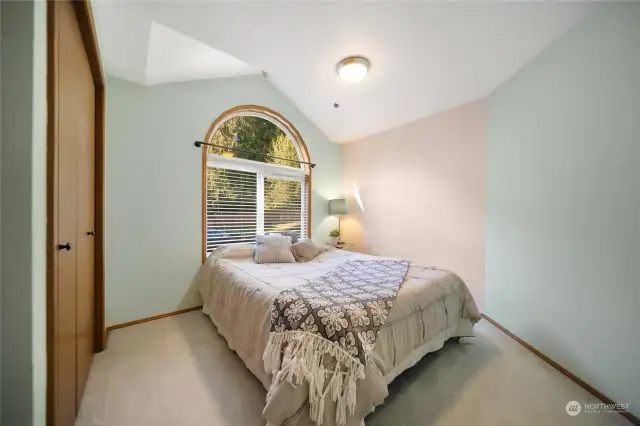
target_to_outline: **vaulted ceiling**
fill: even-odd
[[[486,96],[583,17],[592,5],[580,2],[308,2],[304,1],[288,2],[194,2],[184,1],[94,2],[94,10],[103,62],[108,74],[143,84],[153,84],[267,72],[269,80],[333,141],[345,142],[382,131]],[[370,59],[372,65],[368,77],[360,83],[345,83],[335,73],[337,61],[349,55],[363,55]]]

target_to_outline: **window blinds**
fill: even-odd
[[[270,177],[264,178],[264,232],[271,232],[294,231],[301,237],[303,229],[302,220],[303,215],[302,192],[302,186],[300,181]]]
[[[206,194],[206,249],[208,253],[220,245],[255,242],[258,224],[257,207],[257,173],[212,167],[207,167]]]
[[[206,252],[207,256],[213,249],[223,245],[245,243],[255,243],[255,235],[271,232],[295,231],[301,239],[308,235],[307,225],[308,219],[308,180],[301,170],[287,170],[290,168],[259,163],[224,159],[208,162],[206,186]]]

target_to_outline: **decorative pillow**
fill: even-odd
[[[254,261],[259,264],[272,263],[295,263],[296,261],[291,249],[291,246],[272,246],[264,244],[261,244],[256,246],[255,250]]]
[[[319,253],[322,253],[330,250],[335,249],[335,247],[326,245],[319,245],[318,248]]]
[[[306,262],[311,260],[319,254],[319,249],[311,240],[307,239],[303,239],[296,243],[291,246],[291,249],[295,258],[299,262]]]
[[[294,244],[298,242],[298,235],[296,231],[286,231],[282,232],[275,232],[267,233],[267,235],[278,235],[287,236],[291,237],[291,243]]]
[[[264,245],[281,247],[284,246],[290,247],[292,243],[291,236],[277,235],[274,234],[270,235],[256,235],[256,245]]]

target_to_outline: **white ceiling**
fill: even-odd
[[[181,81],[186,81],[211,78],[219,78],[250,74],[260,74],[261,70],[213,48],[208,45],[193,39],[154,21],[151,25],[147,60],[146,65],[145,81],[147,85]]]
[[[252,2],[98,2],[94,2],[94,11],[104,65],[108,74],[144,84],[222,77],[267,71],[271,81],[333,141],[345,142],[382,131],[486,96],[584,16],[591,4],[579,2],[271,2],[266,1]],[[355,54],[368,57],[372,64],[369,76],[358,84],[344,83],[334,72],[339,59]]]

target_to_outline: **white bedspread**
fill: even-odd
[[[301,285],[328,272],[349,259],[375,259],[373,256],[339,250],[330,250],[305,263],[256,264],[251,257],[251,247],[236,247],[215,251],[203,265],[197,277],[199,290],[204,300],[203,311],[210,317],[232,350],[236,351],[247,367],[261,382],[268,391],[266,404],[263,414],[269,425],[306,426],[313,425],[308,416],[308,386],[294,387],[284,381],[272,386],[270,376],[264,370],[262,357],[269,337],[271,307],[277,294],[283,290]],[[387,394],[387,384],[403,371],[413,365],[426,353],[440,349],[445,341],[451,337],[472,336],[472,326],[479,318],[477,307],[464,282],[451,272],[411,264],[409,270],[385,325],[380,332],[372,357],[365,369],[366,378],[358,384],[356,413],[348,419],[348,426],[361,426],[363,417],[383,402]],[[330,403],[325,408],[325,425],[332,426],[336,407]]]

